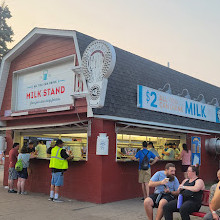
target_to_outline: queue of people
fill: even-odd
[[[8,193],[15,193],[23,195],[26,195],[25,186],[26,181],[31,173],[29,167],[29,163],[30,159],[37,157],[39,152],[43,150],[44,151],[45,146],[43,146],[43,142],[39,142],[35,150],[34,144],[31,140],[28,145],[21,148],[20,153],[18,152],[20,147],[19,143],[14,143],[12,148],[9,152],[9,164],[8,187],[9,185]],[[51,146],[45,153],[51,155],[49,167],[52,171],[51,185],[50,190],[50,196],[49,200],[56,202],[62,202],[59,196],[60,188],[63,184],[64,178],[64,173],[68,168],[68,160],[73,160],[71,159],[75,158],[67,153],[66,149],[63,149],[63,142],[60,138],[56,142],[55,146]],[[22,170],[16,171],[15,167],[18,160],[21,160],[22,164]],[[17,180],[17,190],[14,190],[14,180]]]

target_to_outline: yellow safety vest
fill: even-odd
[[[50,161],[49,168],[64,169],[68,169],[68,161],[65,159],[61,157],[61,150],[63,149],[57,146],[56,145],[53,149],[52,147],[51,153],[51,157]]]

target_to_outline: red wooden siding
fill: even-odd
[[[76,54],[76,51],[73,39],[74,38],[47,36],[42,36],[29,47],[22,53],[12,61],[10,69],[6,87],[1,110],[1,116],[5,116],[4,115],[5,110],[10,110],[11,108],[12,83],[13,72],[22,69],[37,65],[71,55]],[[76,65],[78,65],[78,60],[76,60]]]

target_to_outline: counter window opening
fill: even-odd
[[[31,142],[33,142],[33,146],[36,154],[37,154],[37,159],[50,159],[50,155],[48,153],[47,155],[47,150],[51,147],[55,146],[56,140],[61,138],[64,142],[64,144],[63,148],[66,149],[67,154],[71,155],[75,156],[74,157],[73,161],[87,161],[88,149],[87,133],[75,133],[73,134],[44,134],[38,135],[20,136],[22,146],[24,145],[29,146]]]
[[[186,141],[186,136],[184,135],[172,137],[168,137],[165,135],[162,137],[153,136],[128,134],[123,133],[123,134],[118,133],[117,135],[116,154],[116,161],[119,162],[125,162],[132,161],[132,157],[134,157],[138,151],[143,149],[142,145],[143,141],[147,141],[148,145],[147,149],[154,153],[157,157],[158,155],[161,160],[179,160],[179,156],[181,151],[182,151],[182,144],[187,142]]]

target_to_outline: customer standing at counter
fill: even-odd
[[[52,175],[50,191],[50,196],[49,200],[51,201],[58,202],[62,202],[64,201],[60,199],[59,196],[60,187],[63,186],[64,176],[63,177],[64,172],[68,169],[68,161],[66,160],[70,160],[73,159],[73,156],[70,156],[67,154],[65,149],[62,149],[64,142],[60,139],[59,138],[56,142],[56,144],[54,147],[50,147],[47,152],[49,154],[51,154],[50,165],[49,163],[49,168],[52,168]]]
[[[185,143],[182,145],[183,149],[178,159],[181,159],[182,161],[182,172],[184,172],[184,177],[186,180],[187,176],[187,170],[191,163],[191,150],[188,150],[188,148],[186,144]]]
[[[151,187],[155,187],[155,189],[154,194],[150,195],[150,197],[146,198],[144,202],[144,207],[149,220],[153,220],[153,208],[156,207],[158,208],[156,216],[156,220],[160,220],[162,218],[163,214],[163,209],[164,205],[168,203],[170,201],[174,200],[174,196],[178,195],[178,191],[179,183],[178,179],[175,177],[175,173],[176,169],[174,164],[172,163],[167,163],[165,166],[165,170],[159,171],[154,174],[150,180],[149,185]]]
[[[156,163],[158,159],[151,151],[147,150],[147,143],[145,140],[142,144],[143,148],[143,150],[138,151],[136,155],[131,159],[139,159],[139,183],[143,184],[142,185],[143,196],[144,196],[143,200],[149,196],[149,186],[148,184],[151,177],[151,171],[150,166]],[[142,170],[141,167],[142,162],[145,156],[149,157],[148,158],[148,160],[149,162],[152,157],[153,161],[148,164],[148,170]]]
[[[18,178],[18,174],[16,170],[15,169],[15,165],[17,161],[18,152],[19,148],[19,143],[14,143],[12,148],[9,152],[9,167],[8,184],[9,188],[8,192],[11,193],[16,193],[18,192],[13,189],[14,181],[15,180]]]
[[[19,171],[18,174],[17,191],[18,189],[17,193],[22,195],[26,195],[28,193],[24,191],[25,187],[25,183],[28,178],[28,172],[27,170],[29,166],[29,160],[36,157],[37,156],[32,153],[28,153],[28,150],[26,146],[23,146],[21,150],[21,151],[18,156],[18,160],[21,159],[23,168],[22,171]]]

